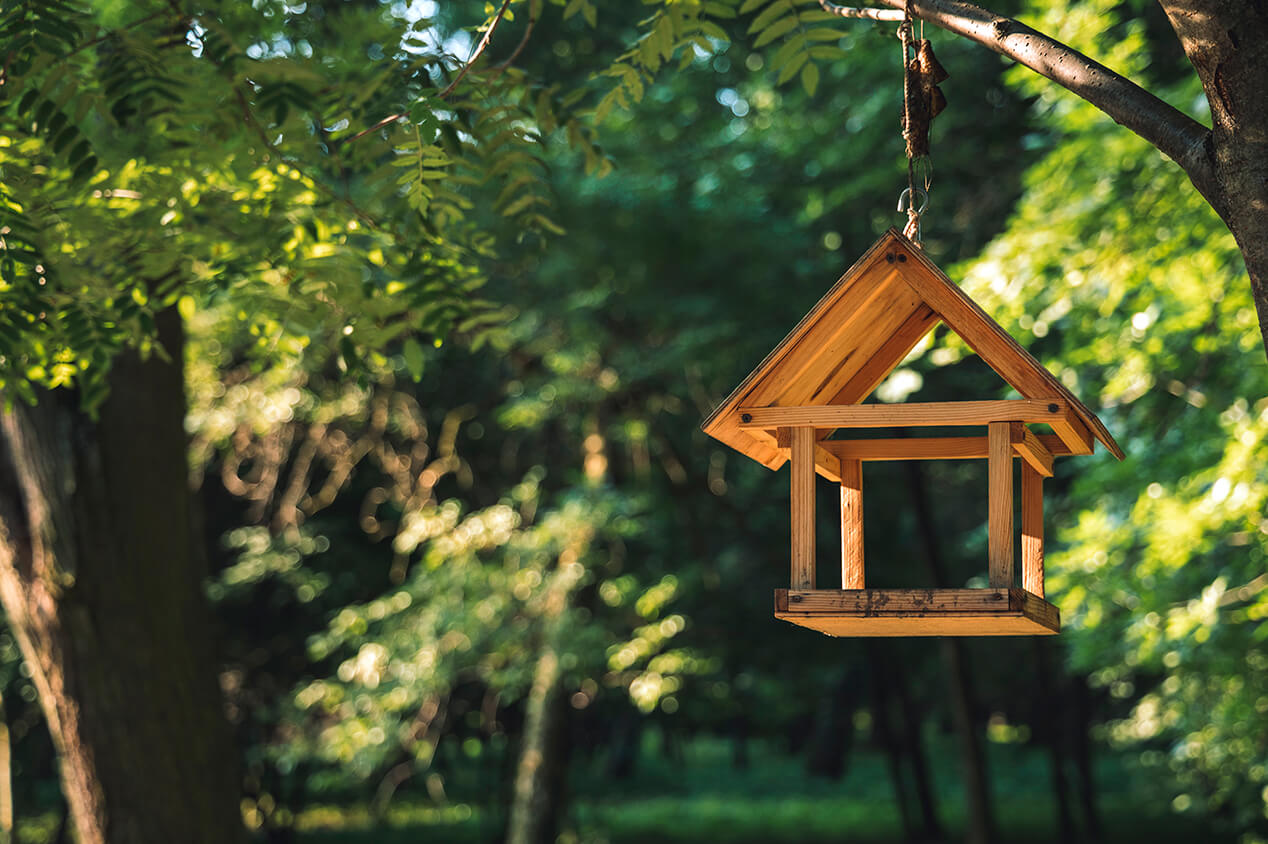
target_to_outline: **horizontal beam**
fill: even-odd
[[[1050,635],[1060,631],[1060,618],[1057,608],[1043,599],[1016,588],[990,588],[986,589],[867,589],[845,590],[775,590],[775,614],[777,618],[834,636],[935,636]]]
[[[792,427],[835,428],[859,428],[878,427],[984,425],[994,422],[1046,423],[1054,426],[1071,421],[1072,413],[1065,399],[1054,398],[1038,400],[1025,399],[982,401],[887,404],[738,408],[736,423],[740,429]]]
[[[1015,453],[1023,459],[1039,474],[1045,477],[1053,477],[1053,462],[1054,454],[1050,448],[1025,425],[1015,425],[1012,434],[1012,442]],[[1060,442],[1059,435],[1052,437]]]
[[[814,452],[815,471],[818,475],[834,483],[839,483],[841,479],[840,461],[838,457],[823,447],[823,442],[816,442]],[[778,469],[790,455],[791,430],[786,428],[782,432],[787,436],[779,436],[779,432],[759,431],[754,430],[748,433],[768,440],[782,453],[782,460],[769,468]]]
[[[857,440],[826,440],[819,443],[820,447],[842,460],[881,461],[915,460],[986,459],[988,455],[987,437],[932,437],[928,438],[892,438]],[[1052,457],[1071,454],[1070,449],[1054,434],[1036,435],[1026,430],[1036,443],[1025,447],[1032,453],[1041,448],[1048,454],[1046,470],[1035,465],[1036,471],[1050,477],[1052,473]],[[1025,458],[1033,466],[1036,459],[1042,461],[1042,457],[1028,458],[1022,452],[1023,443],[1014,443],[1016,456]]]

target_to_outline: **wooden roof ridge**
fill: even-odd
[[[786,360],[802,338],[811,331],[863,273],[888,256],[892,269],[908,287],[1006,382],[1025,398],[1062,398],[1102,444],[1120,460],[1125,455],[1099,418],[960,288],[914,244],[895,228],[890,228],[836,282],[785,337],[702,423],[702,430],[773,468],[782,463],[780,453],[727,423],[727,417]],[[897,261],[893,253],[896,247],[900,251]],[[884,375],[898,365],[897,359]],[[880,348],[871,353],[879,357]]]

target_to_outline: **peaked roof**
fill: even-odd
[[[902,234],[892,227],[850,268],[768,356],[702,424],[703,431],[772,469],[778,468],[788,457],[764,432],[737,427],[734,411],[741,407],[849,405],[862,402],[940,320],[944,322],[1025,399],[1063,398],[1096,438],[1120,460],[1124,454],[1100,420]]]

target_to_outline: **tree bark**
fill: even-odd
[[[1203,86],[1211,111],[1213,126],[1204,150],[1214,186],[1203,193],[1232,233],[1244,257],[1250,280],[1263,341],[1268,351],[1268,95],[1268,11],[1260,0],[1159,0]]]
[[[1065,686],[1054,675],[1053,661],[1049,657],[1049,643],[1036,637],[1032,641],[1035,660],[1036,684],[1035,729],[1040,732],[1044,742],[1048,747],[1052,788],[1057,816],[1057,828],[1063,841],[1077,841],[1072,814],[1066,775],[1066,759],[1067,739],[1064,714],[1066,708],[1061,692]]]
[[[1204,88],[1213,120],[1210,130],[1140,86],[1067,45],[1020,22],[963,0],[878,0],[882,5],[897,9],[909,8],[915,17],[970,40],[1011,59],[1073,92],[1146,140],[1176,162],[1230,230],[1245,261],[1266,356],[1268,352],[1268,97],[1268,15],[1261,0],[1159,0]],[[849,17],[860,11],[820,0],[825,9]]]
[[[125,353],[116,360],[110,378],[111,393],[95,422],[79,412],[71,390],[43,394],[38,407],[17,406],[0,416],[0,599],[32,675],[59,757],[61,780],[78,844],[166,844],[170,842],[235,842],[244,839],[231,737],[222,713],[201,583],[206,568],[200,544],[193,540],[186,462],[181,322],[174,310],[158,315],[159,339],[170,360]]]
[[[522,746],[513,785],[512,803],[507,826],[507,844],[548,844],[554,842],[563,813],[567,742],[564,733],[567,712],[560,655],[562,651],[565,615],[584,572],[580,554],[592,537],[588,532],[581,532],[561,554],[544,602],[542,642],[526,704]]]
[[[985,755],[979,739],[972,690],[972,678],[962,642],[954,637],[940,640],[943,659],[947,672],[953,723],[960,741],[966,805],[966,840],[971,844],[991,844],[996,838]],[[916,460],[906,464],[926,569],[935,588],[946,585],[946,577],[937,527],[934,521],[923,469]]]
[[[533,683],[527,702],[523,742],[514,786],[513,801],[508,825],[507,844],[551,844],[555,839],[560,818],[559,769],[562,763],[559,757],[560,734],[563,724],[563,693],[558,655],[553,646],[547,646],[539,656],[535,670]]]
[[[8,717],[3,695],[0,693],[0,844],[12,844],[15,823],[11,757],[11,736],[8,723]]]

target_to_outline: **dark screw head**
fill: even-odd
[[[1049,413],[1055,413],[1059,411],[1059,406],[1054,403],[1050,403],[1047,408]]]
[[[895,256],[894,253],[887,253],[886,258],[887,262],[892,264],[895,260]]]
[[[745,413],[741,415],[741,419],[743,423],[749,423],[753,420],[751,414]],[[1056,406],[1053,406],[1054,411]]]
[[[904,254],[898,254],[897,258],[898,262],[903,263],[907,262],[907,256]]]

